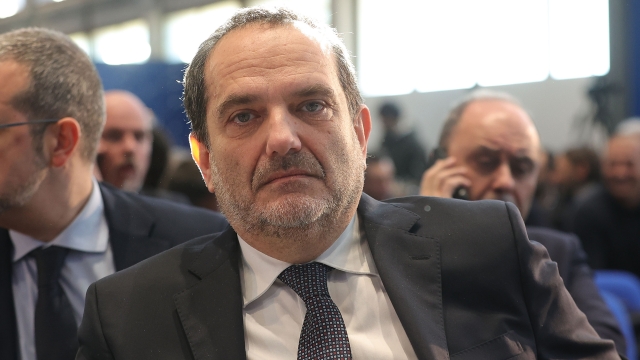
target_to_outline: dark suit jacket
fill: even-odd
[[[104,203],[104,209],[109,229],[109,238],[113,253],[116,270],[121,270],[179,244],[190,238],[218,232],[226,228],[228,224],[222,215],[213,212],[123,192],[102,183],[100,187]],[[7,229],[0,229],[0,359],[4,360],[17,359],[17,330],[11,281],[12,261],[12,244]]]
[[[395,199],[393,204],[378,202],[363,194],[358,210],[373,257],[383,284],[416,353],[420,359],[513,359],[584,358],[617,359],[613,341],[600,339],[579,310],[562,284],[555,262],[550,261],[544,247],[527,239],[523,223],[514,205],[496,201],[473,202],[421,197]],[[220,234],[195,239],[91,285],[88,291],[84,316],[79,332],[80,348],[77,359],[245,359],[245,351],[241,288],[239,270],[241,253],[235,232],[231,229]]]
[[[617,322],[599,293],[592,276],[592,272],[587,263],[587,257],[576,235],[540,227],[527,227],[527,233],[530,240],[539,242],[546,247],[550,258],[558,263],[558,269],[565,286],[573,298],[579,309],[586,315],[589,322],[600,336],[601,338],[613,340],[619,353],[626,354],[626,342]]]

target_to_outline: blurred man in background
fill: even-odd
[[[86,290],[92,282],[172,247],[190,238],[222,230],[228,225],[221,215],[208,211],[176,205],[123,192],[106,185],[100,185],[92,176],[97,147],[104,122],[104,98],[100,79],[88,56],[69,37],[57,32],[33,27],[0,34],[0,320],[0,360],[73,360],[78,348],[77,327],[83,315]]]
[[[392,160],[386,157],[370,156],[367,159],[367,167],[365,173],[364,187],[363,191],[375,199],[380,201],[399,196],[396,182],[395,181],[395,170]]]
[[[139,98],[132,93],[120,90],[105,92],[106,106],[106,121],[102,135],[98,152],[98,166],[104,181],[122,190],[133,192],[137,192],[141,190],[150,164],[153,136],[154,115],[150,109],[145,106]]]
[[[209,191],[206,185],[203,181],[200,171],[196,164],[191,157],[180,162],[170,176],[167,187],[167,190],[174,194],[179,194],[187,197],[190,203],[195,206],[209,209],[215,211],[219,211],[215,194]]]
[[[590,196],[578,209],[574,222],[574,230],[583,242],[591,264],[594,268],[617,269],[629,271],[640,276],[640,134],[635,132],[619,132],[610,139],[607,145],[602,162],[602,173],[605,186]]]
[[[514,98],[504,93],[484,91],[476,91],[449,112],[439,139],[440,153],[450,156],[437,161],[423,176],[420,195],[451,198],[459,187],[466,188],[470,200],[495,199],[514,202],[524,218],[529,212],[535,191],[537,177],[540,167],[540,140],[536,129],[530,117]],[[615,319],[600,296],[591,276],[584,252],[578,240],[574,235],[543,228],[527,227],[529,238],[543,244],[549,252],[550,258],[558,263],[558,268],[566,286],[578,306],[586,315],[591,324],[602,338],[613,339],[620,353],[626,352],[625,341]]]
[[[380,109],[379,113],[383,123],[385,131],[382,147],[384,153],[392,159],[396,170],[396,176],[402,180],[417,185],[420,181],[422,174],[427,166],[427,162],[426,151],[418,139],[414,131],[404,131],[400,128],[399,124],[401,117],[401,112],[398,106],[392,103],[385,103]]]
[[[171,142],[169,137],[160,126],[156,126],[154,113],[135,95],[129,92],[121,90],[113,90],[105,92],[106,106],[106,121],[100,143],[97,159],[97,173],[101,180],[125,191],[133,192],[186,204],[191,203],[185,195],[168,190],[163,182],[171,155]]]
[[[554,227],[563,231],[573,231],[575,228],[573,223],[577,210],[582,202],[595,192],[599,188],[600,180],[600,160],[597,153],[592,149],[588,147],[579,147],[569,149],[557,156],[554,171],[552,177],[552,181],[557,185],[559,192],[559,197],[552,213],[552,222]]]

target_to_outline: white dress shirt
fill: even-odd
[[[86,205],[70,225],[54,239],[46,244],[27,235],[10,230],[9,234],[14,247],[13,260],[12,287],[17,320],[20,353],[23,360],[36,360],[34,323],[35,319],[35,309],[38,295],[37,282],[37,269],[35,259],[27,255],[36,248],[54,245],[71,249],[61,270],[60,281],[73,309],[76,322],[80,323],[83,313],[86,291],[90,284],[102,278],[115,272],[113,256],[109,242],[109,233],[108,226],[104,213],[104,205],[98,185],[94,178],[92,192]]]
[[[334,268],[328,275],[328,289],[331,297],[338,307],[345,323],[352,352],[353,359],[417,359],[414,351],[387,294],[379,276],[367,242],[359,226],[357,214],[334,244],[315,260]],[[243,311],[247,359],[296,359],[299,339],[306,311],[306,306],[300,297],[291,289],[276,277],[291,264],[270,257],[253,248],[238,236],[242,253],[242,261],[240,273],[244,304]]]

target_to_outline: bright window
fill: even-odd
[[[143,20],[134,20],[128,22],[102,28],[96,30],[93,37],[96,61],[112,65],[145,63],[149,58],[151,53],[149,41],[149,29],[147,23]]]
[[[0,18],[7,18],[15,15],[19,12],[24,8],[26,4],[26,0],[0,0]]]
[[[550,1],[550,42],[550,72],[552,77],[556,79],[563,79],[606,75],[610,68],[609,43],[609,21],[608,2],[604,0],[591,0],[587,2],[583,0]]]
[[[208,6],[181,11],[168,15],[165,24],[165,54],[168,61],[175,63],[186,63],[190,62],[197,51],[199,45],[205,40],[236,11],[241,6],[239,1],[222,1]]]
[[[86,33],[81,32],[77,33],[69,34],[69,37],[88,55],[90,55],[90,42],[89,38]]]
[[[388,0],[360,0],[358,6],[358,68],[362,92],[370,96],[469,88],[475,85],[489,86],[541,81],[550,77],[562,79],[606,74],[609,70],[608,0],[422,0],[394,0],[391,7]]]
[[[197,51],[199,45],[211,35],[214,31],[234,14],[241,6],[241,2],[237,0],[228,0],[202,7],[189,9],[173,13],[167,16],[164,29],[165,58],[170,62],[177,63],[189,63]],[[247,0],[246,6],[284,6],[301,13],[329,23],[331,22],[331,0]]]

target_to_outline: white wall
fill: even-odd
[[[557,152],[573,145],[589,143],[595,146],[601,145],[604,134],[600,129],[579,129],[580,120],[591,110],[586,92],[593,81],[592,77],[566,80],[547,80],[542,82],[491,87],[490,89],[507,92],[519,99],[532,116],[539,131],[544,146]],[[431,149],[435,146],[443,123],[447,113],[455,102],[466,95],[470,89],[427,93],[418,93],[389,97],[373,97],[365,98],[365,102],[372,111],[373,128],[369,145],[370,152],[379,149],[383,133],[383,126],[378,115],[379,107],[386,101],[396,102],[403,111],[403,125],[415,129],[425,144]]]

